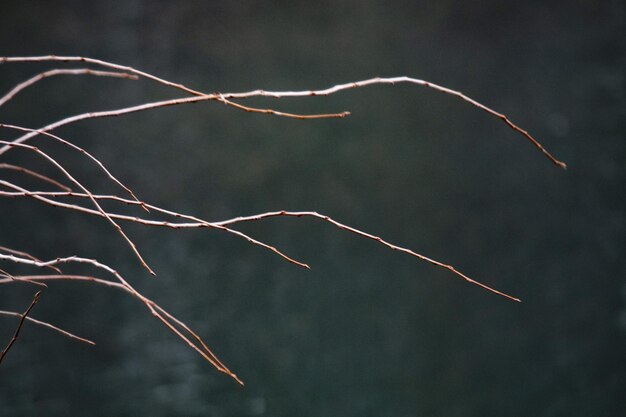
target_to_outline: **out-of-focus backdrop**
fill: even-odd
[[[50,54],[83,55],[129,65],[207,92],[320,88],[376,76],[410,75],[460,90],[511,117],[570,166],[561,171],[506,125],[458,99],[412,85],[376,86],[320,98],[249,101],[253,104],[296,112],[352,111],[347,119],[301,121],[241,112],[213,102],[82,123],[58,131],[92,152],[146,201],[213,220],[279,209],[314,210],[451,264],[473,277],[520,297],[524,303],[511,302],[466,283],[447,272],[311,219],[273,219],[244,226],[245,231],[312,265],[312,271],[302,270],[257,247],[217,231],[169,231],[126,226],[159,277],[152,279],[142,270],[120,237],[103,221],[21,200],[0,200],[0,244],[29,251],[45,259],[69,254],[95,257],[115,266],[132,282],[198,331],[226,364],[247,383],[244,389],[211,367],[149,315],[144,306],[118,291],[78,284],[51,284],[31,314],[98,342],[93,348],[28,324],[0,368],[0,416],[623,416],[626,387],[626,351],[624,53],[624,4],[620,1],[431,2],[366,0],[301,2],[151,1],[3,1],[0,7],[0,56]],[[0,122],[38,127],[67,115],[114,108],[181,95],[145,81],[59,76],[22,93],[0,110]],[[87,159],[36,139],[96,191],[113,190]],[[0,64],[0,93],[53,64]],[[32,286],[0,286],[0,308],[20,311],[29,304]],[[1,318],[0,343],[8,342],[17,321]],[[1,160],[41,166],[30,155],[14,152]]]

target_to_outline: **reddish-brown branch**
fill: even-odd
[[[16,341],[19,336],[21,329],[26,318],[32,309],[38,301],[40,297],[40,292],[37,292],[34,296],[30,304],[24,313],[18,315],[20,316],[20,320],[12,338],[2,352],[0,352],[0,364],[4,358],[13,345]]]

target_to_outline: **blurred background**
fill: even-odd
[[[301,2],[149,1],[3,1],[0,14],[0,56],[51,54],[82,55],[129,65],[203,91],[292,90],[318,88],[378,76],[410,75],[457,89],[509,116],[570,166],[561,171],[506,125],[456,98],[413,85],[375,86],[319,98],[247,101],[289,112],[353,112],[347,119],[302,121],[241,112],[214,102],[151,111],[114,119],[83,122],[57,131],[97,156],[142,198],[160,206],[214,220],[273,210],[315,210],[454,266],[481,281],[523,299],[521,305],[469,285],[448,272],[311,219],[274,219],[245,225],[242,230],[313,266],[311,271],[300,269],[268,252],[219,231],[177,231],[125,226],[159,276],[151,280],[113,229],[102,220],[16,199],[0,200],[0,245],[26,250],[44,259],[72,255],[94,257],[114,266],[135,285],[196,330],[247,385],[243,388],[217,371],[149,315],[143,305],[119,291],[77,283],[50,285],[31,314],[98,342],[94,348],[28,324],[0,368],[0,416],[624,416],[626,326],[625,223],[626,148],[624,118],[624,5],[622,1],[435,2],[366,0]],[[70,114],[110,109],[182,95],[146,81],[60,76],[28,89],[1,109],[0,121],[37,128]],[[95,192],[115,191],[87,159],[38,138],[32,141],[57,157]],[[39,72],[59,64],[0,64],[0,93]],[[28,285],[0,287],[0,309],[23,311],[35,290]],[[11,152],[1,162],[19,163],[53,174],[54,170],[26,153]],[[0,344],[9,341],[17,321],[0,319]],[[3,129],[2,140],[16,136]]]

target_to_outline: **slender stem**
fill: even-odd
[[[402,252],[442,268],[446,269],[470,283],[476,285],[496,294],[515,301],[522,302],[519,298],[514,297],[470,278],[452,266],[420,254],[414,251],[388,242],[380,237],[357,229],[337,221],[328,216],[312,211],[301,211],[297,212],[287,211],[276,211],[274,212],[269,212],[248,216],[237,217],[232,219],[214,223],[221,225],[231,225],[243,222],[256,221],[267,218],[276,217],[311,217],[319,219],[331,224],[338,228],[377,242],[393,250]]]
[[[31,317],[25,317],[26,321],[28,321],[41,326],[49,328],[55,331],[60,333],[65,336],[91,345],[96,345],[96,343],[91,340],[81,337],[60,328],[49,323],[35,319]],[[23,316],[19,313],[13,312],[10,311],[0,310],[0,315],[9,316]]]
[[[54,69],[40,73],[25,81],[19,84],[6,94],[0,98],[0,106],[4,105],[19,93],[25,89],[46,78],[59,75],[88,75],[131,79],[136,80],[139,76],[122,72],[99,71],[85,68],[80,69]]]
[[[0,169],[4,169],[16,171],[33,177],[53,185],[65,191],[70,192],[72,191],[70,187],[68,187],[53,179],[49,177],[29,169],[19,166],[11,164],[5,163],[0,163]]]
[[[90,199],[96,207],[99,212],[111,223],[118,232],[126,241],[142,265],[151,275],[155,276],[156,274],[148,265],[142,257],[133,241],[129,238],[118,224],[107,214],[93,197],[89,190],[86,188],[77,180],[60,164],[53,158],[38,148],[28,145],[4,141],[0,140],[0,144],[4,144],[10,147],[14,147],[26,149],[36,153],[42,156],[59,169],[68,179],[79,187],[85,193],[90,196]]]
[[[115,196],[103,196],[90,194],[95,200],[113,200],[122,202],[133,205],[137,204],[141,204],[152,210],[175,217],[187,219],[193,221],[188,223],[178,222],[179,223],[145,219],[138,217],[106,212],[107,216],[113,219],[142,224],[147,226],[164,227],[175,229],[202,228],[211,228],[221,230],[242,238],[248,242],[272,251],[289,262],[307,269],[311,269],[308,264],[295,260],[273,246],[253,238],[246,234],[237,230],[220,225],[216,225],[193,216],[183,214],[163,209],[153,205],[142,202],[137,202],[119,197]],[[61,202],[47,198],[46,196],[69,196],[86,198],[90,198],[90,195],[79,193],[31,192],[16,185],[0,179],[0,185],[19,191],[17,192],[8,192],[0,191],[0,197],[4,196],[9,197],[30,197],[47,204],[58,207],[81,212],[96,216],[105,217],[100,211],[91,209],[78,205]]]
[[[37,292],[34,296],[30,304],[24,313],[20,314],[20,320],[12,338],[2,352],[0,352],[0,364],[4,358],[13,345],[16,341],[19,336],[21,329],[26,318],[32,309],[39,300],[41,292]]]

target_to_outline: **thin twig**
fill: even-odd
[[[75,56],[64,56],[49,55],[45,56],[17,57],[0,57],[0,64],[7,63],[30,62],[48,62],[52,61],[61,62],[79,62],[97,65],[122,71],[131,73],[151,80],[166,86],[175,88],[194,95],[202,95],[202,93],[189,88],[181,84],[171,82],[153,75],[133,68],[129,66],[120,65],[102,60],[85,57]]]
[[[35,319],[31,317],[25,317],[26,320],[38,325],[49,328],[62,334],[72,339],[92,345],[96,345],[96,343],[88,339],[78,336],[60,328],[49,323]],[[11,316],[23,316],[19,313],[9,311],[0,310],[0,315]]]
[[[12,338],[8,344],[2,352],[0,352],[0,364],[6,355],[17,339],[19,335],[24,322],[27,316],[30,312],[34,306],[39,300],[41,292],[37,292],[34,296],[32,301],[29,306],[23,314],[17,314],[21,317],[18,325]]]
[[[137,105],[114,110],[93,112],[89,112],[65,118],[23,135],[13,140],[12,143],[17,144],[23,143],[43,132],[49,132],[63,126],[75,123],[79,121],[99,118],[116,117],[124,115],[148,110],[156,108],[166,107],[212,100],[218,100],[220,95],[215,94],[211,95],[206,95],[191,97],[165,100]],[[11,146],[4,146],[0,147],[0,156],[11,149]]]
[[[256,90],[242,93],[228,94],[223,94],[227,98],[245,98],[257,96],[263,96],[276,98],[295,97],[318,96],[327,96],[340,91],[368,86],[378,84],[389,84],[406,83],[415,84],[436,90],[437,91],[452,95],[461,99],[484,111],[489,114],[498,118],[504,122],[511,128],[522,135],[528,140],[549,159],[558,166],[564,169],[567,167],[565,163],[557,159],[550,153],[532,136],[525,130],[516,125],[506,116],[473,99],[461,92],[427,81],[411,77],[402,76],[387,78],[377,77],[361,81],[339,84],[326,89],[317,90],[295,91],[276,91]]]
[[[41,180],[48,183],[53,185],[65,191],[70,192],[72,191],[72,189],[51,178],[39,173],[23,167],[11,164],[5,163],[0,163],[0,169],[5,169],[17,171]]]
[[[47,288],[47,285],[44,283],[30,280],[21,278],[17,278],[8,272],[2,269],[0,269],[0,276],[11,280],[12,281],[20,281],[29,283],[38,286],[42,287]]]
[[[223,95],[219,95],[218,100],[226,104],[247,112],[266,114],[303,120],[312,119],[342,118],[350,115],[350,112],[345,111],[340,113],[318,114],[301,114],[287,113],[267,108],[258,108],[245,106],[227,99]]]
[[[81,189],[88,195],[91,196],[90,199],[96,207],[99,212],[111,223],[118,232],[126,241],[142,265],[151,275],[156,276],[156,274],[145,261],[134,243],[125,233],[122,229],[108,214],[93,197],[88,189],[86,188],[77,180],[60,164],[53,158],[38,148],[29,145],[14,143],[16,142],[9,142],[0,140],[0,144],[4,144],[10,147],[14,147],[27,149],[42,156],[58,168],[67,178]]]
[[[136,75],[120,72],[101,71],[84,68],[79,69],[53,69],[40,73],[25,81],[19,84],[6,94],[0,98],[0,107],[10,100],[20,92],[45,78],[60,75],[86,75],[122,78],[137,80],[138,76]]]
[[[522,300],[502,292],[470,278],[450,265],[441,262],[425,256],[406,248],[392,244],[377,236],[362,231],[339,222],[330,217],[316,212],[310,211],[290,212],[292,211],[276,211],[247,216],[243,216],[215,223],[221,225],[230,225],[243,222],[256,221],[267,218],[276,217],[311,217],[319,219],[329,223],[340,229],[353,233],[357,235],[377,242],[391,249],[405,253],[434,265],[446,269],[470,283],[476,285],[494,293],[515,301],[520,302]]]
[[[62,274],[60,275],[22,275],[14,276],[14,279],[6,278],[0,280],[0,284],[14,283],[14,282],[27,279],[33,281],[83,281],[95,283],[123,290],[128,292],[127,288],[119,282],[109,281],[104,279],[86,275],[66,274]]]
[[[198,353],[215,367],[219,371],[228,375],[240,384],[245,385],[238,377],[223,364],[199,336],[183,322],[172,315],[153,301],[142,295],[131,286],[113,269],[95,260],[75,257],[68,257],[46,262],[42,264],[74,262],[91,264],[116,276],[120,282],[114,282],[90,276],[76,275],[37,275],[17,276],[18,279],[24,279],[46,281],[64,280],[75,281],[85,281],[123,290],[139,300],[149,309],[153,316],[159,320],[190,347]],[[175,327],[177,324],[194,339],[196,340],[197,344]],[[35,265],[31,262],[26,262],[22,259],[16,258],[10,258],[15,262]],[[15,282],[9,279],[0,279],[0,284]]]
[[[108,213],[110,217],[115,219],[134,222],[150,226],[168,227],[176,229],[210,227],[216,228],[229,226],[237,223],[255,221],[273,217],[313,217],[332,224],[338,228],[375,241],[391,249],[405,253],[432,264],[446,269],[468,282],[515,301],[520,302],[521,300],[484,284],[469,277],[452,266],[423,255],[407,248],[392,244],[377,236],[362,231],[339,222],[326,215],[310,211],[301,211],[297,212],[287,211],[277,211],[248,216],[243,216],[219,222],[207,222],[196,217],[184,215],[166,210],[147,204],[151,210],[166,213],[177,217],[193,220],[193,223],[154,221],[112,213]],[[86,198],[86,195],[75,193],[64,193],[54,192],[50,193],[22,192],[10,194],[21,196],[30,196],[46,203],[84,212],[94,215],[101,215],[96,211],[80,206],[58,202],[43,197],[43,195],[72,196]],[[94,196],[95,199],[112,199],[129,204],[136,204],[132,201],[113,196]],[[261,246],[268,247],[291,262],[301,265],[306,265],[294,260],[279,252],[274,247],[261,243]],[[4,185],[1,179],[0,185]],[[14,189],[20,188],[14,185]],[[1,197],[4,192],[0,192]]]
[[[37,262],[30,259],[22,258],[11,255],[0,254],[0,260],[5,260],[23,264],[41,267],[70,263],[88,264],[112,274],[119,282],[118,286],[108,281],[91,277],[89,279],[73,278],[67,275],[54,275],[52,279],[58,279],[83,280],[123,289],[144,303],[145,306],[150,310],[154,317],[158,319],[180,338],[212,364],[218,370],[230,376],[239,383],[243,385],[242,381],[219,361],[210,349],[202,342],[199,346],[178,330],[168,319],[169,318],[189,332],[194,339],[199,337],[180,321],[168,313],[154,302],[141,294],[131,285],[113,268],[94,259],[73,256],[56,259],[44,262]],[[28,276],[27,278],[33,280],[39,279],[36,276]],[[11,280],[5,281],[0,280],[0,283],[9,282],[15,282]]]
[[[173,229],[208,228],[218,229],[245,239],[248,242],[272,251],[289,262],[306,269],[310,269],[309,265],[292,258],[273,246],[260,241],[240,231],[220,225],[216,225],[196,217],[174,212],[143,202],[138,202],[115,196],[90,195],[96,200],[113,200],[132,205],[142,204],[151,210],[176,217],[191,220],[191,223],[177,223],[164,221],[150,220],[134,216],[130,216],[108,212],[105,213],[112,219],[138,223],[148,226],[172,228]],[[81,206],[57,201],[45,197],[48,196],[69,196],[85,198],[91,198],[86,194],[71,192],[70,193],[64,192],[60,193],[52,192],[32,192],[16,185],[0,179],[0,185],[13,189],[18,190],[18,192],[8,192],[0,191],[0,197],[30,197],[42,202],[53,206],[67,209],[101,217],[105,217],[101,212]]]
[[[59,136],[46,132],[42,132],[40,133],[55,140],[75,150],[80,152],[96,163],[107,176],[115,183],[122,188],[136,201],[141,204],[141,202],[130,188],[125,185],[112,174],[104,165],[100,160],[84,149],[67,140],[64,139]],[[4,128],[16,130],[24,132],[37,132],[36,130],[15,125],[7,124],[0,124],[0,128]],[[143,210],[149,211],[143,204],[142,206]],[[70,189],[66,191],[72,191]]]
[[[0,246],[0,251],[2,251],[15,255],[21,256],[32,260],[38,262],[42,262],[41,260],[34,256],[26,252],[17,250],[10,248],[2,246]],[[47,267],[49,268],[60,274],[63,272],[58,268],[53,266],[52,266]]]

